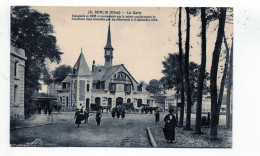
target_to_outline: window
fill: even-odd
[[[109,88],[110,92],[115,92],[116,90],[116,84],[111,84],[111,82]]]
[[[16,84],[14,87],[14,103],[18,102],[17,101],[17,96],[18,86]]]
[[[16,59],[14,66],[14,76],[17,77],[18,64],[18,61]]]
[[[62,89],[66,89],[66,83],[62,83]]]
[[[87,84],[87,92],[89,92],[89,84]]]
[[[96,89],[100,89],[100,85],[101,85],[99,80],[96,84]]]

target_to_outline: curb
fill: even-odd
[[[51,125],[53,123],[49,123],[45,124],[35,125],[20,127],[10,128],[10,130],[16,130],[21,129],[34,127],[38,127],[46,125]]]
[[[153,136],[148,126],[146,129],[148,134],[148,138],[152,146],[153,147],[157,147],[157,145]]]

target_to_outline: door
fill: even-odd
[[[89,104],[90,106],[89,99],[88,97],[86,100],[86,109],[90,110],[89,109]]]
[[[116,97],[116,105],[122,105],[123,101],[123,98],[122,97],[118,97],[117,99]]]

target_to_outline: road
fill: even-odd
[[[101,126],[96,126],[95,118],[95,114],[90,114],[89,121],[87,124],[81,124],[79,128],[74,124],[74,113],[63,112],[63,114],[53,115],[54,121],[52,125],[48,125],[36,127],[33,127],[15,130],[11,130],[11,144],[19,145],[29,143],[37,139],[42,140],[43,145],[49,146],[58,146],[79,147],[79,146],[96,147],[151,147],[148,140],[146,132],[146,128],[145,123],[148,121],[142,119],[151,119],[151,123],[155,116],[147,114],[142,115],[136,114],[126,114],[126,119],[113,119],[110,114],[103,113],[102,121],[101,122]]]
[[[160,114],[160,123],[155,123],[155,118],[154,114],[126,114],[126,119],[113,119],[109,113],[103,113],[101,124],[101,126],[96,126],[95,114],[91,112],[88,124],[81,124],[79,128],[74,123],[74,112],[62,112],[61,114],[53,115],[53,124],[44,125],[42,126],[32,127],[28,126],[30,122],[25,125],[30,128],[24,128],[13,130],[11,130],[10,140],[11,146],[33,146],[32,143],[36,140],[40,141],[40,146],[75,147],[151,147],[146,131],[146,127],[149,127],[157,143],[158,147],[231,147],[232,145],[231,130],[220,128],[218,132],[221,139],[217,142],[212,142],[208,139],[209,133],[209,128],[207,127],[203,128],[204,135],[194,135],[192,131],[185,131],[181,128],[176,129],[176,143],[172,144],[167,144],[164,138],[162,131],[164,124],[163,119],[166,114]],[[47,116],[43,115],[37,115],[31,123],[42,123],[47,123]],[[220,124],[222,128],[225,123],[225,116],[220,116]],[[191,126],[195,124],[195,114],[192,114]]]

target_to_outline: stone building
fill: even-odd
[[[175,95],[170,95],[172,96],[167,96],[169,97],[165,98],[165,109],[166,111],[170,109],[169,108],[177,107],[177,103],[176,100]]]
[[[24,91],[25,67],[25,63],[26,59],[24,50],[19,48],[15,47],[13,43],[11,43],[10,54],[10,112],[11,120],[16,119],[24,119]]]
[[[47,94],[52,97],[58,97],[58,89],[59,91],[62,87],[61,88],[61,83],[52,83],[48,85],[47,88]]]
[[[105,61],[104,66],[95,65],[95,61],[93,61],[91,71],[88,65],[81,49],[81,53],[77,61],[73,67],[73,73],[68,75],[62,82],[62,89],[58,90],[58,98],[63,104],[63,110],[73,110],[81,105],[85,108],[91,109],[97,106],[110,107],[114,107],[123,103],[133,103],[135,108],[136,108],[151,102],[148,97],[149,93],[145,90],[143,86],[139,84],[129,72],[124,64],[113,65],[113,48],[111,42],[110,23],[109,23],[107,39],[106,47],[105,45],[104,49],[104,53]]]

